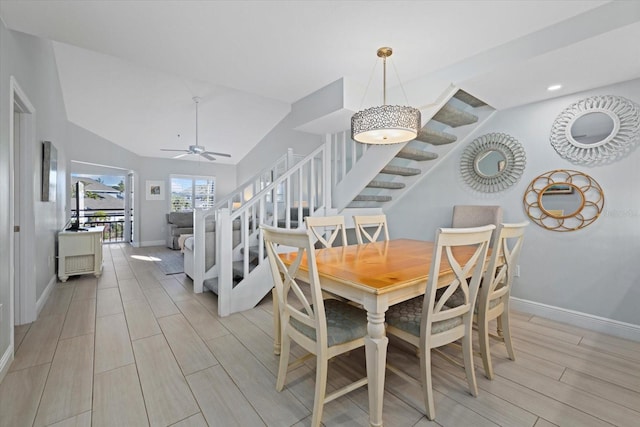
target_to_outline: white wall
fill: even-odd
[[[505,210],[504,219],[507,223],[527,219],[522,202],[523,195],[529,183],[540,174],[555,169],[571,169],[585,172],[596,180],[604,190],[605,202],[603,215],[591,225],[581,230],[565,233],[548,231],[532,223],[528,228],[520,263],[522,276],[516,279],[512,295],[523,299],[640,326],[640,312],[637,307],[640,299],[640,192],[637,188],[640,181],[640,149],[635,150],[624,158],[610,165],[589,167],[572,164],[559,156],[550,144],[549,137],[552,124],[559,113],[575,101],[593,95],[619,95],[640,103],[640,79],[615,85],[497,112],[468,142],[477,136],[492,132],[502,132],[514,136],[526,149],[527,163],[522,180],[506,191],[491,195],[480,195],[472,193],[461,179],[458,171],[460,155],[465,146],[460,145],[410,192],[387,211],[392,237],[407,237],[433,239],[436,227],[450,226],[451,207],[456,204],[501,204]]]

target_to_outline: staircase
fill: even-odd
[[[254,307],[272,288],[267,261],[259,225],[264,224],[285,228],[305,227],[301,220],[304,216],[344,214],[349,228],[352,214],[379,213],[406,194],[422,178],[493,113],[494,109],[464,91],[450,86],[442,95],[438,101],[423,112],[423,118],[428,118],[415,140],[406,143],[383,146],[368,146],[352,141],[347,131],[326,135],[326,143],[302,159],[294,157],[291,149],[279,163],[257,175],[210,210],[195,210],[194,215],[194,292],[201,292],[206,288],[218,293],[218,309],[221,317]],[[205,223],[214,221],[216,230],[216,254],[214,266],[205,272]],[[240,242],[234,246],[234,223],[237,234],[239,224]]]
[[[347,208],[367,208],[376,207],[383,208],[406,193],[426,172],[438,163],[437,160],[450,152],[458,141],[462,140],[493,112],[492,108],[480,100],[461,90],[456,90],[452,95],[420,130],[416,139],[405,144],[357,195],[347,204]]]

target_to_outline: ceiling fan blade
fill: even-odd
[[[188,154],[189,150],[179,149],[160,149],[160,151],[181,152],[187,152]]]
[[[176,155],[178,156],[174,156],[173,159],[176,159],[184,157],[190,154],[191,153],[185,152],[187,153]]]
[[[215,152],[209,151],[205,151],[204,153],[212,155],[215,155],[225,157],[231,157],[231,155],[230,154]]]
[[[215,161],[216,159],[216,158],[212,156],[208,153],[207,152],[204,152],[200,153],[201,156],[211,161]]]

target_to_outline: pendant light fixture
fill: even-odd
[[[421,114],[418,109],[408,106],[386,105],[386,59],[392,55],[392,47],[380,47],[377,52],[377,56],[383,59],[383,105],[370,108],[360,111],[353,115],[351,119],[351,138],[356,141],[367,144],[393,144],[406,142],[415,139],[421,126]]]

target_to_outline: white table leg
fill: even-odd
[[[386,308],[380,312],[380,306],[376,307],[374,312],[364,305],[367,309],[368,329],[368,335],[365,339],[366,363],[368,382],[369,408],[370,426],[378,427],[382,425],[382,415],[386,362],[386,358],[388,339],[385,334],[384,315]]]

